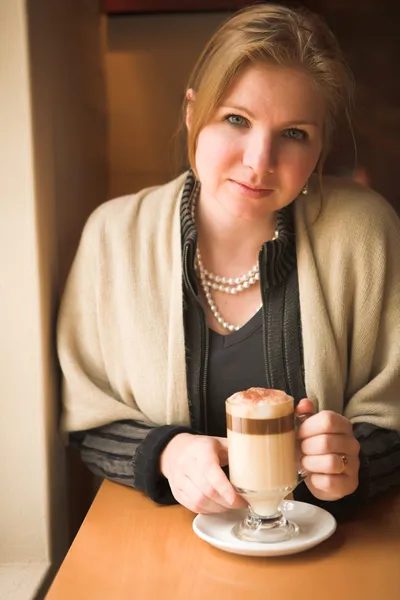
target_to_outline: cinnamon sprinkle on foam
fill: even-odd
[[[275,390],[258,387],[251,387],[249,389],[237,392],[232,395],[228,398],[229,402],[237,404],[256,405],[277,405],[286,403],[292,400],[292,397],[288,395],[283,391],[279,390]]]

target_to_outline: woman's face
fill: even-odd
[[[259,63],[244,67],[227,91],[209,123],[200,131],[195,155],[196,167],[201,184],[201,202],[209,202],[236,217],[244,219],[257,219],[273,212],[290,203],[299,194],[315,167],[321,152],[325,109],[323,100],[316,90],[309,76],[298,70]]]

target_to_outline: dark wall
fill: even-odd
[[[398,31],[400,17],[395,2],[389,1],[373,2],[366,0],[309,0],[304,4],[323,15],[341,43],[356,79],[356,106],[354,116],[354,130],[356,139],[359,163],[365,167],[370,177],[372,187],[384,195],[400,213],[400,188],[399,184],[400,146],[400,70],[399,66],[400,48],[400,38]],[[353,144],[348,131],[343,126],[340,131],[327,166],[332,169],[342,166],[352,167],[354,160]]]

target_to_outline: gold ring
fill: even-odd
[[[339,475],[343,474],[345,471],[349,461],[345,454],[340,454],[339,456],[342,462],[341,471],[340,469]]]

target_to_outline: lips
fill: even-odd
[[[230,180],[234,185],[238,187],[240,191],[246,195],[257,197],[259,196],[271,194],[274,190],[272,188],[268,188],[251,185],[250,184],[235,180]]]
[[[255,187],[245,183],[241,182],[236,182],[236,183],[249,189],[249,190],[262,192],[263,191],[267,192],[268,191],[272,191],[271,188],[269,188]]]
[[[244,182],[237,180],[231,180],[231,181],[252,191],[259,192],[267,192],[272,191],[272,188],[259,186],[253,185],[249,183]]]

